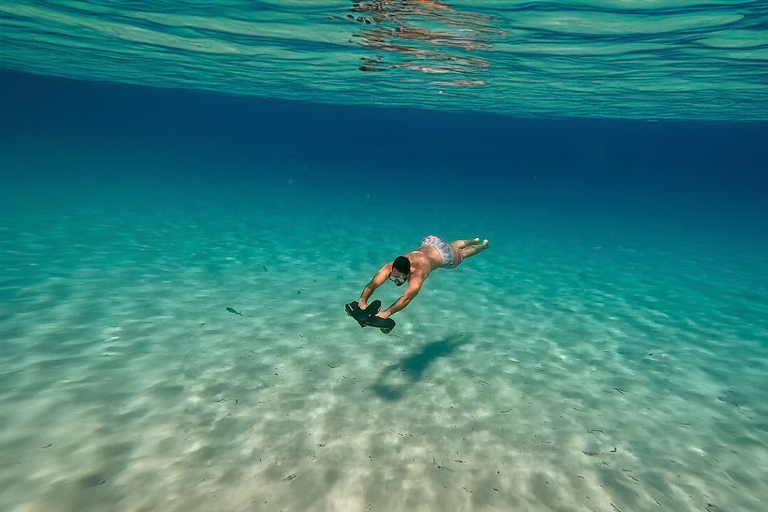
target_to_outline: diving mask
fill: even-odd
[[[396,286],[401,286],[406,282],[407,278],[407,276],[397,276],[390,274],[389,276],[389,280],[393,282]]]

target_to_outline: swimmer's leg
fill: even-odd
[[[476,245],[480,243],[480,239],[478,238],[474,238],[476,239],[468,240],[457,240],[451,243],[451,246],[457,249],[462,249],[469,246]]]
[[[478,241],[476,242],[473,240],[469,242],[475,242],[471,244],[463,247],[457,247],[461,252],[463,259],[473,256],[481,252],[489,247],[489,242],[486,238],[481,244],[478,239],[474,239]]]

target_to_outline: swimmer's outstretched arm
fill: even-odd
[[[392,262],[383,267],[373,278],[364,289],[358,302],[360,309],[366,310],[368,306],[367,300],[371,297],[375,289],[379,287],[387,281],[392,268]]]
[[[417,294],[420,290],[421,284],[414,281],[409,284],[408,288],[402,297],[401,297],[387,309],[376,315],[382,318],[389,318],[391,315],[404,309]]]

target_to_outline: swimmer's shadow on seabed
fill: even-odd
[[[393,401],[401,399],[409,387],[413,386],[420,380],[430,364],[439,358],[449,356],[462,346],[470,342],[470,334],[461,334],[448,337],[442,340],[431,342],[422,347],[420,351],[405,357],[397,363],[388,366],[382,370],[376,382],[372,387],[377,396],[386,400]]]

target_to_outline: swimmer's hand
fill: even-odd
[[[358,305],[361,310],[366,310],[368,307],[368,305],[366,301],[365,302],[362,298],[358,301]]]
[[[382,311],[376,314],[376,316],[380,318],[385,319],[389,318],[391,315],[391,314],[388,309],[384,311]]]

